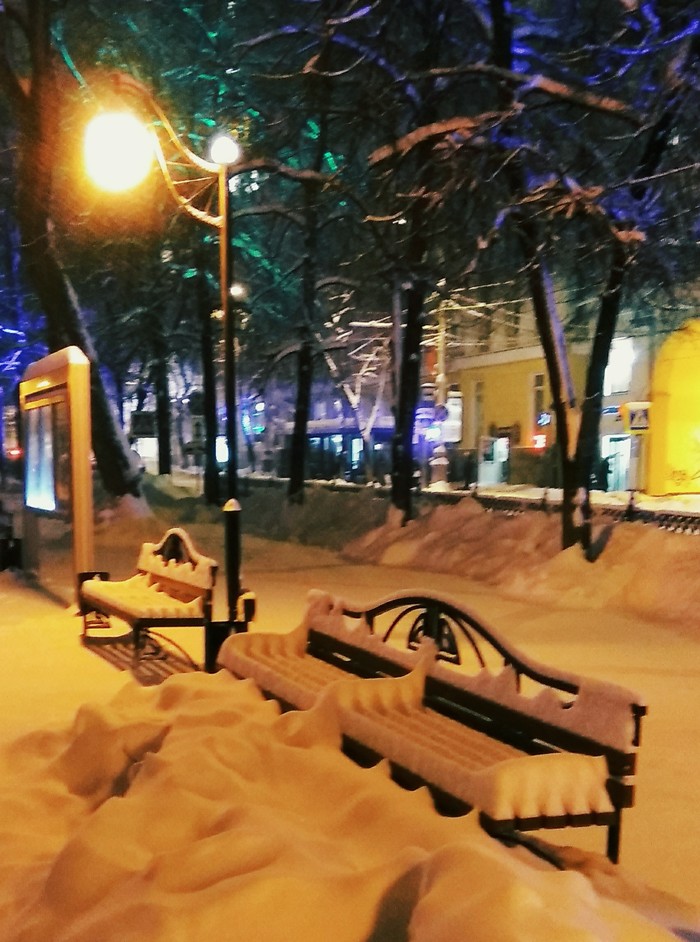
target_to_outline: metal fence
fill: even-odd
[[[700,512],[686,511],[676,511],[665,508],[654,509],[638,506],[635,493],[631,492],[626,506],[597,505],[593,507],[594,516],[613,522],[636,522],[653,526],[670,531],[695,535],[700,534]],[[516,495],[510,496],[505,494],[491,495],[475,491],[470,495],[489,511],[509,515],[537,512],[556,513],[560,512],[560,500],[550,498],[545,491],[540,499],[526,498]]]

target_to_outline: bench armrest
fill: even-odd
[[[100,579],[102,581],[108,581],[110,578],[110,573],[106,571],[84,571],[77,574],[78,584],[80,586],[86,581],[96,578]]]

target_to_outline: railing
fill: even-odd
[[[512,516],[530,512],[559,513],[561,502],[558,490],[543,488],[539,496],[525,496],[516,490],[511,494],[503,492],[491,493],[477,488],[466,490],[433,491],[424,488],[415,490],[415,499],[418,505],[431,506],[459,503],[463,500],[475,500],[487,511]],[[637,502],[639,494],[629,490],[627,503],[615,505],[595,502],[592,509],[597,518],[603,517],[612,522],[638,522],[674,532],[700,535],[700,512],[662,508],[640,507]],[[369,488],[376,496],[385,498],[388,504],[390,497],[390,488],[385,485],[366,485],[332,481],[308,480],[306,487],[345,493],[363,492]],[[286,480],[270,476],[260,477],[251,476],[244,479],[243,487],[284,487]]]
[[[630,491],[628,501],[625,506],[594,505],[593,511],[596,516],[603,517],[614,522],[637,522],[655,526],[660,529],[694,535],[700,534],[700,511],[676,511],[665,508],[656,509],[637,506],[635,492]],[[484,494],[474,490],[471,496],[478,501],[485,510],[510,515],[517,515],[529,512],[559,513],[561,500],[549,495],[545,489],[542,496],[536,499],[523,497],[516,494],[511,496],[506,494]]]

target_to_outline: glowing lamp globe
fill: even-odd
[[[88,175],[99,187],[110,192],[119,192],[137,186],[145,179],[152,167],[154,156],[154,143],[149,129],[133,115],[127,112],[112,112],[100,114],[90,122],[86,130],[84,149],[85,164]]]
[[[215,163],[221,166],[226,166],[234,164],[240,159],[242,151],[240,145],[236,139],[229,135],[221,133],[212,139],[209,151],[211,160]]]

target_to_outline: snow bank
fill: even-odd
[[[425,792],[401,793],[382,767],[364,771],[342,756],[336,718],[330,707],[279,716],[276,705],[263,699],[254,685],[222,673],[174,676],[155,689],[129,684],[106,706],[83,706],[70,729],[30,734],[7,747],[0,756],[0,941],[5,942],[173,942],[226,938],[312,942],[410,939],[414,942],[453,942],[468,935],[470,942],[625,940],[643,942],[672,938],[666,931],[617,902],[602,897],[581,873],[552,871],[500,846],[482,833],[472,818],[448,819],[437,816]]]
[[[649,618],[672,621],[680,628],[700,631],[700,538],[689,534],[673,533],[640,523],[620,523],[598,528],[593,538],[607,541],[603,552],[594,563],[587,561],[578,546],[561,552],[560,520],[557,514],[531,513],[510,516],[487,512],[475,500],[466,499],[456,505],[440,506],[401,527],[400,514],[390,512],[385,523],[347,544],[342,555],[350,561],[406,567],[463,576],[497,586],[506,596],[553,603],[560,607],[591,609],[617,608]]]
[[[388,509],[388,499],[374,488],[339,487],[333,491],[320,483],[308,485],[303,505],[287,505],[283,481],[253,481],[244,499],[243,527],[248,534],[341,550],[344,558],[352,562],[411,568],[466,577],[498,588],[504,595],[536,602],[553,602],[559,607],[591,609],[614,608],[650,618],[675,622],[677,627],[697,631],[700,627],[700,582],[694,576],[700,569],[700,537],[666,531],[639,522],[599,523],[594,530],[594,539],[606,545],[594,564],[586,560],[577,546],[562,552],[560,518],[556,511],[510,515],[486,511],[478,501],[467,497],[455,504],[419,505],[419,516],[402,527],[400,512]],[[96,535],[109,534],[108,541],[123,545],[153,538],[155,521],[163,526],[184,525],[202,551],[219,558],[223,551],[220,538],[221,510],[204,504],[189,485],[147,476],[144,489],[154,517],[142,517],[138,508],[123,507],[106,515]],[[639,497],[638,506],[698,510],[698,502],[687,503]],[[623,505],[627,495],[593,493],[593,498],[610,506]],[[539,503],[526,489],[518,493]]]

